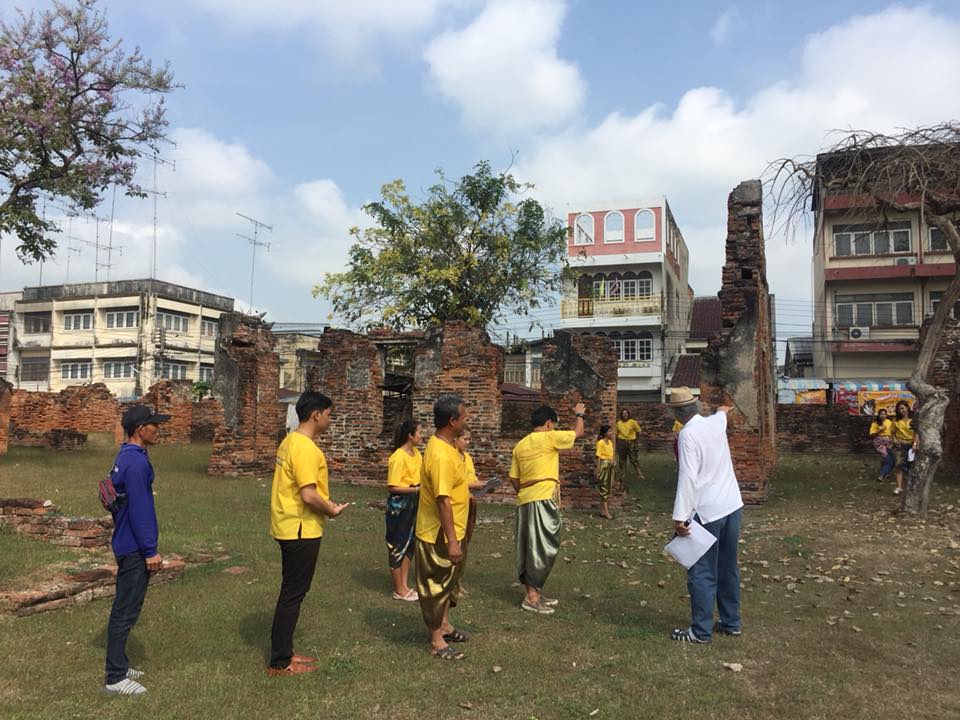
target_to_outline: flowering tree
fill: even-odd
[[[351,233],[357,241],[350,249],[347,271],[329,274],[313,291],[330,299],[335,312],[356,327],[387,326],[397,329],[437,326],[449,321],[461,321],[482,328],[505,314],[525,315],[553,296],[560,288],[562,270],[566,264],[567,229],[557,220],[550,218],[537,200],[518,197],[533,186],[520,183],[507,173],[494,173],[488,162],[480,162],[472,173],[452,183],[442,173],[421,204],[413,202],[400,179],[382,187],[382,200],[363,206],[376,225],[366,229],[352,228]]]
[[[156,151],[166,129],[162,95],[175,88],[169,66],[156,67],[136,49],[127,54],[109,35],[107,21],[94,0],[75,0],[71,3],[54,0],[53,8],[40,13],[15,11],[15,18],[0,21],[0,233],[12,233],[19,239],[18,254],[25,263],[51,257],[57,243],[47,234],[58,229],[38,214],[37,206],[40,195],[58,198],[76,210],[90,210],[98,204],[104,190],[112,184],[122,187],[128,195],[143,196],[143,191],[135,182],[136,161],[145,151]]]

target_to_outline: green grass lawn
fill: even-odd
[[[660,552],[669,534],[675,463],[670,455],[641,456],[647,480],[631,484],[631,509],[610,522],[582,513],[568,511],[563,549],[547,589],[562,602],[551,618],[521,613],[514,578],[512,507],[483,506],[467,570],[468,600],[454,612],[454,622],[473,634],[462,663],[443,662],[428,656],[418,606],[390,600],[382,512],[368,505],[384,496],[379,490],[334,484],[334,499],[356,503],[328,526],[313,587],[304,604],[297,634],[297,650],[320,658],[320,672],[295,678],[267,679],[264,672],[271,616],[279,581],[279,552],[267,532],[268,480],[209,478],[205,473],[209,445],[153,448],[162,551],[190,555],[222,544],[233,558],[191,568],[182,580],[152,588],[128,647],[134,666],[146,670],[147,697],[130,699],[100,695],[108,600],[25,618],[0,616],[0,718],[284,718],[654,718],[960,718],[960,692],[956,689],[958,602],[960,481],[944,476],[933,491],[931,516],[925,523],[897,521],[891,487],[875,482],[873,456],[788,456],[782,460],[768,504],[746,510],[742,549],[744,635],[695,648],[673,644],[668,630],[689,623],[684,572]],[[0,461],[0,496],[49,497],[70,515],[96,512],[95,484],[113,458],[109,446],[96,444],[79,454],[13,447]],[[0,580],[7,588],[36,563],[58,562],[71,553],[0,532]],[[223,574],[225,567],[247,567],[242,575]],[[739,674],[723,668],[724,662],[743,664]]]

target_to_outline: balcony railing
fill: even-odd
[[[654,315],[660,314],[662,305],[660,296],[649,295],[634,298],[616,299],[593,299],[589,298],[565,299],[561,301],[561,317],[565,319],[572,318]]]

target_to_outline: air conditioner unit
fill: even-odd
[[[853,340],[865,339],[869,337],[869,327],[850,327],[848,333],[849,338]]]
[[[894,264],[898,266],[911,265],[917,264],[917,257],[904,257],[895,259]]]

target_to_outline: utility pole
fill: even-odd
[[[176,168],[175,161],[170,161],[160,158],[158,154],[154,151],[153,158],[153,188],[143,191],[153,196],[153,230],[152,257],[150,275],[151,280],[156,279],[157,269],[157,243],[158,221],[158,210],[157,201],[158,197],[167,198],[167,193],[158,191],[158,165],[162,164],[172,168],[175,172]]]
[[[241,213],[235,213],[242,218],[250,222],[253,226],[253,238],[237,233],[238,236],[248,241],[251,245],[252,250],[251,261],[251,269],[249,299],[249,311],[252,315],[253,309],[253,299],[256,247],[266,247],[268,253],[270,248],[270,243],[263,242],[258,239],[258,233],[261,228],[272,232],[273,227]]]

